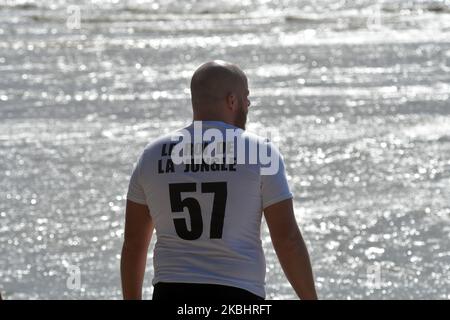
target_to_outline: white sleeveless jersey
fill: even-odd
[[[206,283],[239,287],[265,298],[265,259],[260,235],[262,212],[267,206],[292,197],[286,178],[283,160],[278,151],[272,144],[257,136],[238,128],[220,121],[201,121],[203,131],[214,127],[222,132],[233,130],[237,133],[237,141],[266,143],[272,154],[278,156],[279,165],[275,174],[262,174],[263,163],[248,160],[243,164],[235,158],[234,162],[222,164],[173,164],[171,149],[177,142],[176,137],[180,137],[180,130],[149,143],[134,168],[128,190],[127,199],[137,203],[147,205],[155,227],[157,239],[154,251],[154,275],[153,284],[160,282]],[[183,130],[192,133],[194,127],[193,123]]]

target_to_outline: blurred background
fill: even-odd
[[[262,128],[277,130],[280,138],[278,144],[285,158],[290,185],[295,196],[296,215],[310,251],[320,299],[450,299],[450,1],[422,0],[329,0],[261,0],[53,1],[0,0],[0,291],[4,299],[121,299],[119,264],[123,233],[125,196],[134,163],[150,139],[191,123],[189,83],[193,71],[206,60],[223,59],[241,65],[249,78],[251,106],[247,130],[257,133]],[[296,297],[280,268],[264,224],[263,240],[267,261],[267,299],[291,299]],[[143,298],[151,299],[152,257],[150,252]]]

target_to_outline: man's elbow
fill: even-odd
[[[290,252],[298,250],[303,247],[303,239],[299,230],[297,230],[292,232],[284,234],[274,238],[273,236],[272,241],[274,247],[277,251]]]

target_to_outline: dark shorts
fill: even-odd
[[[218,302],[226,300],[263,300],[265,299],[248,291],[240,288],[214,284],[181,283],[175,283],[159,282],[154,285],[153,300],[187,301],[208,302]]]

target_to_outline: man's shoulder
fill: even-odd
[[[268,138],[264,137],[250,131],[244,130],[246,131],[242,131],[241,139],[242,138],[252,142],[259,143],[269,143],[270,141]]]
[[[258,146],[258,150],[265,151],[272,153],[272,152],[277,154],[281,153],[277,145],[276,140],[271,139],[270,137],[263,136],[252,132],[246,131],[244,131],[242,135],[242,139],[249,142],[250,144],[254,144]]]

